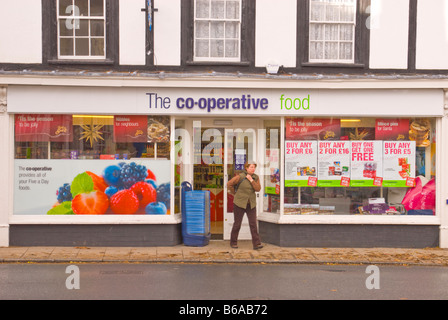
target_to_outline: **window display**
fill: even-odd
[[[435,120],[430,118],[420,119],[385,119],[363,118],[356,119],[314,118],[285,118],[285,214],[348,214],[435,215]]]
[[[170,117],[162,117],[123,115],[118,116],[100,115],[48,115],[16,114],[15,119],[15,159],[14,214],[23,215],[87,215],[110,214],[170,214],[170,178]]]
[[[264,155],[263,167],[260,166],[260,173],[262,173],[264,177],[264,191],[263,206],[264,212],[279,213],[280,211],[280,136],[280,120],[264,120],[264,133],[266,144],[266,149]]]

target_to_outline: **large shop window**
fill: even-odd
[[[76,215],[121,214],[131,215],[138,214],[165,215],[170,214],[170,183],[171,179],[170,150],[170,117],[160,116],[119,115],[69,115],[15,114],[14,215]]]
[[[351,215],[435,215],[435,153],[436,149],[435,130],[435,118],[306,118],[285,118],[285,185],[284,206],[285,214],[294,215],[340,214]]]

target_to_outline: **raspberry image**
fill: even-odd
[[[71,192],[70,185],[69,183],[65,183],[63,186],[59,187],[58,191],[56,193],[58,202],[61,203],[67,201],[72,201],[72,196]]]
[[[147,183],[143,181],[139,181],[130,188],[137,196],[139,200],[140,206],[140,208],[144,208],[150,203],[156,201],[156,190],[152,185]]]
[[[137,196],[133,191],[129,190],[121,190],[114,194],[110,199],[110,207],[112,211],[116,214],[134,214],[138,210],[139,206],[139,200]]]

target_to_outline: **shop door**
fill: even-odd
[[[256,130],[253,128],[248,128],[238,129],[230,128],[225,130],[224,167],[224,221],[223,240],[230,240],[230,234],[233,224],[234,219],[233,208],[233,196],[229,191],[227,187],[227,182],[233,177],[244,171],[244,163],[248,161],[256,161]],[[250,231],[247,217],[245,214],[243,220],[238,239],[241,240],[246,240],[251,239]],[[260,208],[259,204],[259,196],[257,193],[257,208]]]

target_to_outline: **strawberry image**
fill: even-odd
[[[400,171],[398,172],[400,176],[404,179],[408,177],[409,177],[409,175],[407,171],[405,170]]]
[[[139,199],[135,193],[128,189],[124,189],[126,190],[121,190],[114,194],[110,199],[110,207],[115,214],[134,214],[139,208]]]
[[[109,206],[109,200],[107,196],[103,192],[96,190],[88,193],[78,193],[72,201],[72,209],[75,214],[82,215],[98,215],[105,214]]]
[[[85,172],[92,178],[94,185],[94,189],[99,191],[104,192],[105,190],[108,186],[105,181],[104,178],[99,176],[92,172],[88,171]]]
[[[132,191],[136,194],[139,200],[139,207],[141,208],[145,208],[149,203],[154,202],[156,201],[157,195],[156,189],[150,184],[142,181],[136,183],[129,189]]]
[[[146,179],[151,179],[155,181],[157,181],[155,174],[150,170],[148,168],[147,173],[148,173]]]

